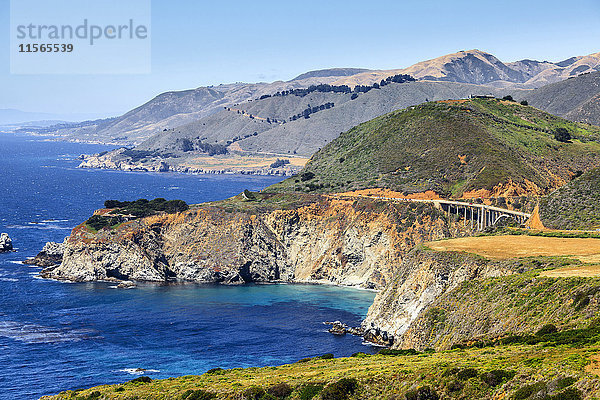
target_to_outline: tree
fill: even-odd
[[[528,101],[526,100],[524,100],[520,102],[521,105],[526,106],[528,105]]]
[[[511,95],[507,95],[503,97],[502,100],[513,101],[514,101],[513,97]]]
[[[566,143],[570,142],[571,138],[571,136],[569,132],[566,128],[557,128],[554,132],[554,136],[557,141],[561,142]]]

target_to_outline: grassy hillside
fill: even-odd
[[[550,228],[561,229],[596,229],[600,228],[600,168],[596,168],[585,173],[568,184],[564,186],[542,199],[540,206],[540,216],[545,226]]]
[[[41,399],[146,399],[151,400],[184,399],[263,399],[267,400],[286,399],[292,400],[397,399],[484,399],[501,398],[521,400],[530,399],[561,400],[593,399],[600,395],[600,386],[597,379],[598,364],[594,364],[599,347],[545,346],[541,344],[462,349],[435,353],[428,352],[410,355],[373,355],[359,354],[354,357],[335,359],[308,359],[294,364],[277,367],[254,368],[210,371],[200,376],[187,376],[147,382],[139,381],[75,391],[68,391]]]
[[[491,99],[476,99],[428,103],[384,115],[353,128],[315,154],[300,174],[270,188],[277,191],[332,192],[378,187],[411,193],[433,190],[442,195],[458,197],[469,191],[483,189],[507,192],[507,187],[515,187],[514,194],[547,192],[567,182],[578,171],[586,171],[600,164],[600,128],[577,124],[518,103]],[[566,129],[574,139],[566,143],[558,141],[553,133],[559,128]]]

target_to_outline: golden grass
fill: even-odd
[[[600,240],[592,238],[561,238],[521,235],[506,235],[502,236],[486,236],[461,238],[425,243],[428,247],[440,251],[462,251],[477,254],[487,258],[500,259],[516,258],[534,256],[570,256],[574,258],[591,256],[600,257]]]
[[[228,169],[232,170],[239,169],[258,169],[269,168],[269,166],[279,158],[289,159],[290,163],[288,166],[303,167],[308,160],[308,158],[296,157],[274,156],[249,156],[229,155],[231,156],[211,157],[197,157],[183,164],[185,166],[193,168],[201,168],[207,170],[219,170]]]

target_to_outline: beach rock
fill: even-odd
[[[338,336],[342,336],[346,334],[346,332],[347,326],[339,321],[334,321],[336,322],[327,322],[324,324],[330,324],[331,326],[332,327],[327,330],[331,333]]]
[[[62,261],[63,256],[65,249],[65,243],[47,242],[40,253],[39,253],[33,258],[24,261],[25,264],[35,265],[41,267],[53,267],[59,265]]]
[[[347,333],[356,336],[363,336],[364,331],[362,327],[351,327],[339,321],[333,322],[324,322],[323,324],[332,326],[327,331],[335,335],[341,336]]]
[[[13,250],[12,241],[8,234],[3,232],[0,236],[0,253],[12,251]]]

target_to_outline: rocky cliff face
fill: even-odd
[[[416,319],[427,310],[441,295],[454,289],[463,282],[495,276],[507,275],[513,273],[514,268],[510,263],[489,262],[479,257],[455,253],[441,253],[415,248],[405,258],[397,269],[391,282],[383,291],[379,293],[370,309],[367,317],[363,323],[363,327],[374,341],[397,347],[423,347],[418,343],[411,343],[409,338],[404,335],[411,327]]]
[[[211,205],[199,206],[183,213],[155,216],[128,222],[117,228],[92,232],[84,225],[75,228],[65,244],[64,257],[60,266],[46,269],[42,275],[49,278],[88,281],[106,279],[157,281],[175,280],[232,284],[240,283],[274,281],[336,284],[379,289],[390,281],[393,267],[401,263],[405,255],[414,245],[424,241],[465,234],[460,224],[449,220],[430,204],[402,203],[389,203],[373,200],[339,200],[319,196],[317,201],[286,209],[266,209],[256,206],[252,210],[227,208]]]
[[[64,253],[66,238],[65,242],[61,243],[51,242],[47,242],[44,246],[41,252],[40,252],[33,258],[24,261],[25,264],[36,265],[36,266],[45,267],[57,266],[61,263]]]
[[[366,339],[397,348],[414,348],[420,350],[427,348],[446,349],[457,343],[469,343],[474,340],[491,340],[511,334],[534,333],[546,324],[554,324],[560,328],[565,327],[585,326],[597,313],[600,308],[600,278],[580,278],[558,279],[540,277],[533,269],[558,267],[562,261],[556,259],[490,260],[464,253],[438,252],[417,248],[406,256],[390,284],[376,298],[363,324]]]

